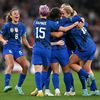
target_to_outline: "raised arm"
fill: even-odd
[[[66,32],[78,25],[78,22],[75,22],[75,23],[66,27],[63,27],[61,25],[58,30],[60,31],[60,32],[53,32],[51,34],[54,37],[60,38],[59,37],[63,36],[64,34],[66,34]],[[62,32],[61,32],[62,31]]]
[[[66,27],[62,27],[62,26],[59,27],[59,31],[67,32],[68,31],[78,25],[79,22],[77,22],[73,23],[73,24]]]

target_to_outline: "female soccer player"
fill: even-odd
[[[39,12],[40,18],[36,20],[35,20],[33,25],[34,27],[34,32],[35,42],[33,47],[32,60],[32,64],[34,65],[35,69],[35,78],[36,86],[38,90],[38,92],[37,96],[44,96],[42,89],[42,84],[45,84],[45,81],[47,77],[47,70],[50,65],[51,51],[50,39],[50,35],[57,37],[59,37],[63,35],[63,33],[59,34],[54,33],[56,34],[51,33],[53,34],[50,33],[53,31],[58,31],[56,30],[64,31],[64,32],[69,30],[77,25],[79,23],[75,23],[67,27],[64,27],[66,28],[60,26],[56,23],[47,19],[47,17],[49,13],[49,7],[46,5],[41,5],[39,8]],[[43,69],[42,68],[43,66]],[[42,72],[43,71],[43,74]]]
[[[5,71],[5,83],[4,92],[8,92],[8,91],[12,90],[12,87],[9,85],[11,77],[11,74],[13,70],[14,64],[14,59],[20,66],[21,64],[22,69],[22,73],[20,75],[18,83],[15,88],[16,90],[17,88],[17,90],[20,95],[24,95],[24,92],[23,92],[21,87],[26,77],[27,72],[28,68],[29,64],[28,66],[28,61],[26,59],[25,55],[23,53],[21,45],[21,40],[22,38],[22,43],[26,45],[28,48],[32,48],[31,47],[28,42],[26,38],[26,29],[23,23],[19,21],[20,19],[20,13],[18,8],[14,8],[8,13],[7,18],[7,20],[6,25],[5,23],[1,31],[0,32],[0,40],[3,44],[3,52],[7,67]]]
[[[75,16],[76,14],[77,16],[77,12],[74,10],[73,9],[69,4],[62,4],[60,8],[60,9],[62,12],[61,16],[62,14],[62,17],[66,18],[65,17],[69,18],[73,19]],[[69,49],[72,53],[73,51],[74,53],[76,47],[75,44],[72,40],[70,36],[70,34],[66,34],[65,39],[66,39],[66,43],[69,48]],[[85,96],[89,96],[88,91],[86,87],[86,78],[79,74],[78,75],[82,85],[82,95]],[[69,7],[68,8],[69,11],[68,11],[67,10],[68,15],[67,13],[66,16],[63,15],[63,11],[62,11],[65,7]],[[69,12],[72,12],[70,13],[68,13]],[[74,46],[75,48],[72,47]],[[72,50],[74,49],[74,51]],[[74,16],[74,17],[73,18],[73,16]],[[82,26],[83,28],[83,25]],[[69,40],[70,40],[70,41],[69,42]]]
[[[52,48],[51,57],[51,67],[53,71],[53,74],[52,79],[55,90],[55,95],[58,96],[60,95],[59,84],[59,63],[61,66],[63,71],[64,77],[64,81],[66,88],[67,93],[65,94],[69,95],[73,95],[76,93],[72,94],[70,91],[70,87],[71,87],[68,82],[69,82],[69,78],[70,80],[72,79],[72,75],[67,66],[67,65],[69,61],[69,56],[68,51],[67,49],[64,40],[65,42],[64,35],[63,37],[57,38],[51,37]],[[61,18],[60,20],[60,16],[61,12],[60,14],[60,9],[56,7],[54,9],[53,7],[50,13],[50,19],[55,21],[56,22],[60,24],[58,25],[63,25],[61,24],[65,23],[65,21],[63,22]],[[62,43],[60,42],[63,41]]]
[[[81,28],[74,28],[69,31],[70,36],[72,39],[72,40],[75,44],[77,48],[76,49],[74,53],[71,57],[69,65],[71,65],[69,66],[75,70],[77,70],[78,66],[79,67],[81,66],[76,63],[79,63],[81,60],[81,64],[84,69],[91,75],[92,79],[92,83],[90,87],[91,92],[90,95],[98,95],[100,94],[98,90],[97,89],[95,80],[93,72],[91,69],[91,64],[94,58],[94,55],[96,50],[96,46],[94,42],[88,32],[85,26]],[[62,11],[63,12],[63,16],[66,17],[70,17],[72,13],[72,9],[69,9],[72,7],[69,5],[67,6],[65,6]],[[64,25],[66,26],[72,24],[70,23],[68,24]],[[80,23],[82,23],[81,21]]]

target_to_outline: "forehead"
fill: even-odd
[[[61,9],[62,14],[63,13],[67,13],[66,12],[64,9]]]
[[[10,13],[19,13],[19,10],[15,9],[17,10],[14,10]]]

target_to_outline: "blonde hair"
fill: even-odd
[[[69,4],[65,6],[64,4],[63,10],[67,11],[65,12],[71,15],[72,17],[74,14],[74,10]]]
[[[60,8],[65,8],[66,6],[70,6],[70,4],[64,3],[63,3]]]

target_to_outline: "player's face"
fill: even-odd
[[[11,15],[12,21],[17,22],[19,22],[20,16],[19,10],[15,10],[11,12]]]
[[[72,15],[68,13],[63,9],[61,9],[61,17],[64,18],[62,17],[70,18],[71,16]]]

